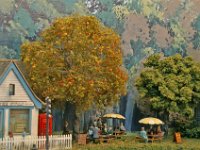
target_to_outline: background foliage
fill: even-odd
[[[125,60],[124,62],[126,67],[129,71],[131,81],[140,68],[140,63],[146,55],[145,48],[151,49],[151,53],[162,52],[167,56],[179,53],[184,56],[189,55],[196,59],[200,56],[199,47],[199,30],[199,18],[200,2],[197,0],[175,0],[177,1],[169,0],[168,1],[162,0],[83,0],[20,0],[16,1],[10,0],[1,0],[0,15],[0,45],[5,46],[15,52],[14,58],[19,58],[20,54],[20,46],[23,41],[28,40],[34,41],[40,31],[48,26],[55,18],[69,15],[73,13],[90,14],[97,16],[105,25],[110,27],[117,31],[121,35],[123,47],[123,52]],[[3,55],[0,57],[11,58],[9,55]],[[137,47],[134,45],[142,45]]]
[[[178,52],[184,55],[188,54],[192,56],[198,54],[199,57],[199,51],[194,51],[199,49],[199,34],[200,29],[199,22],[199,9],[200,5],[198,0],[167,0],[169,1],[161,0],[104,0],[26,0],[20,0],[16,1],[10,0],[1,0],[0,13],[0,44],[16,51],[15,57],[19,59],[19,45],[25,40],[34,40],[40,31],[51,23],[55,18],[69,15],[73,13],[90,14],[97,16],[107,26],[111,27],[119,33],[122,38],[123,50],[128,69],[139,63],[142,57],[138,58],[138,54],[143,53],[145,47],[151,47],[154,52],[161,51],[165,53],[165,55],[171,55]],[[143,43],[143,47],[138,48],[138,50],[132,46],[131,41]]]

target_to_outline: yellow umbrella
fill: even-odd
[[[139,123],[143,124],[156,125],[164,124],[164,122],[157,118],[149,117],[148,118],[144,118],[140,120],[139,119]]]
[[[125,117],[120,114],[119,114],[109,113],[111,114],[106,114],[102,117],[105,118],[109,118],[122,119],[127,119]]]

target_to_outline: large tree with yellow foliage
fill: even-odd
[[[41,97],[49,96],[56,102],[63,102],[67,101],[72,103],[82,110],[90,108],[91,106],[102,107],[116,103],[122,94],[125,94],[126,88],[127,75],[122,66],[122,57],[120,41],[120,37],[111,29],[105,26],[97,19],[93,16],[84,16],[75,15],[67,17],[56,19],[48,29],[44,30],[36,41],[25,43],[21,46],[22,54],[22,59],[28,71],[31,85],[34,91]]]

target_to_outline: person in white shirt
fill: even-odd
[[[126,129],[121,121],[120,127],[120,131],[126,131]]]

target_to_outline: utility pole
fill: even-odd
[[[46,104],[46,150],[49,150],[49,117],[51,117],[51,99],[48,97],[45,98]]]

